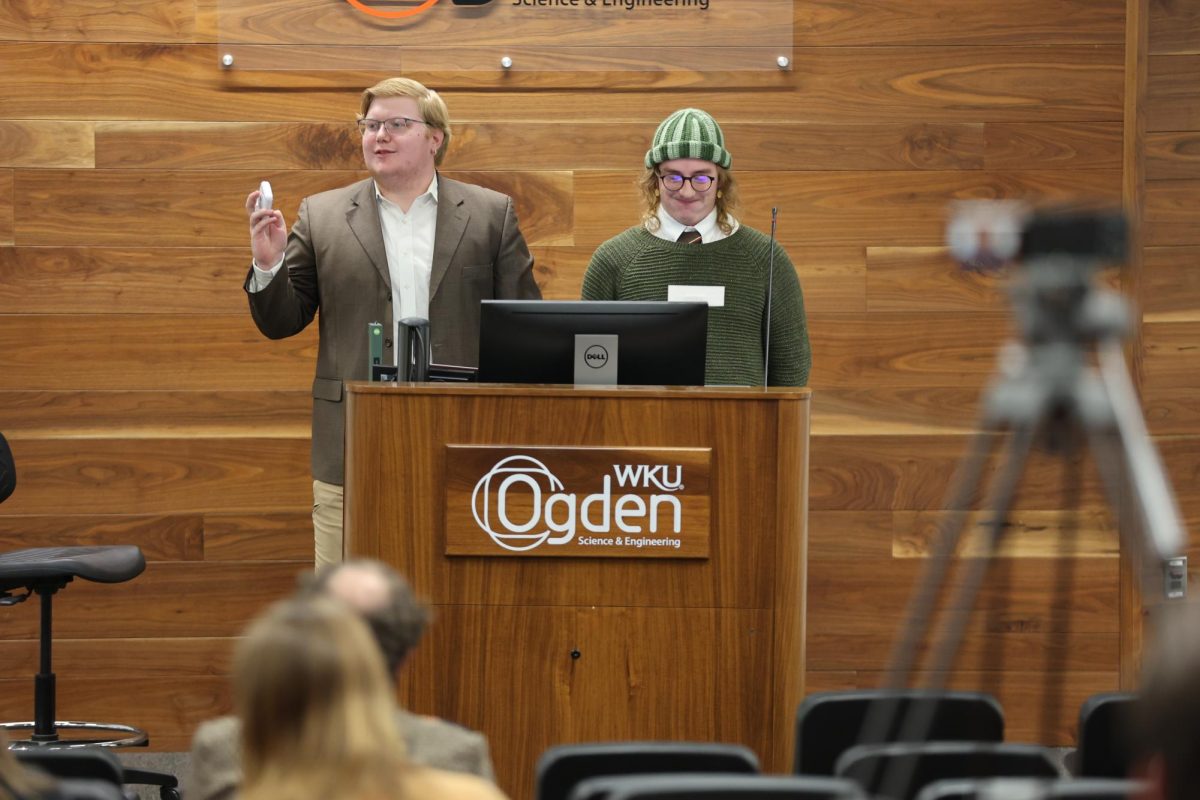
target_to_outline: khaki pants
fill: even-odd
[[[339,563],[343,560],[343,487],[315,480],[313,484],[313,509],[312,514],[315,543],[315,567],[317,571],[329,566]]]

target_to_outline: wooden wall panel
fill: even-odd
[[[51,42],[75,41],[166,42],[191,40],[194,30],[195,0],[70,0],[48,4],[32,0],[10,0],[0,7],[0,40]]]
[[[316,325],[282,342],[271,344],[260,335],[247,313],[234,315],[208,315],[185,317],[162,315],[85,315],[65,326],[60,315],[0,316],[0,350],[11,351],[3,386],[38,390],[100,389],[105,390],[152,390],[162,386],[166,375],[176,389],[188,390],[296,390],[311,386],[312,373],[308,366],[316,354]]]
[[[796,52],[791,77],[772,75],[755,101],[756,113],[779,120],[879,121],[882,117],[903,121],[1111,121],[1120,117],[1121,47],[1113,46],[939,48],[931,47],[812,48]],[[0,44],[0,82],[6,85],[8,113],[17,118],[38,116],[62,104],[58,114],[117,120],[292,120],[340,121],[352,119],[361,85],[318,74],[303,77],[298,91],[272,92],[271,86],[297,80],[293,77],[260,75],[236,92],[221,91],[231,80],[215,69],[216,51],[209,45],[71,44],[54,47],[23,43]],[[471,91],[473,82],[495,89],[558,88],[564,91],[529,93],[514,90],[504,98],[503,113],[509,118],[564,119],[633,118],[655,123],[664,115],[661,95],[602,91],[570,91],[577,87],[664,88],[686,93],[694,103],[728,119],[743,116],[745,100],[741,93],[713,91],[724,83],[744,87],[737,73],[698,75],[684,82],[650,73],[613,74],[525,73],[519,76],[459,73],[428,77],[431,84],[468,89],[444,93],[457,119],[489,119],[499,112],[493,92]],[[95,64],[103,64],[105,80],[92,79]]]
[[[373,73],[251,73],[217,67],[217,0],[16,0],[0,7],[0,426],[13,442],[19,469],[19,491],[0,508],[0,549],[54,542],[136,541],[153,560],[145,576],[126,586],[73,585],[63,594],[58,642],[64,703],[80,714],[148,723],[158,749],[182,749],[199,720],[229,710],[228,647],[245,619],[293,587],[294,573],[310,560],[308,433],[315,330],[281,343],[264,340],[249,321],[241,285],[248,264],[243,198],[263,178],[271,180],[289,223],[302,196],[362,176],[354,119],[360,88],[384,76]],[[792,69],[759,73],[437,73],[416,76],[443,92],[455,125],[447,173],[513,194],[546,298],[576,298],[593,247],[640,218],[632,185],[655,124],[673,107],[706,107],[723,123],[745,199],[739,219],[763,230],[777,205],[780,236],[802,280],[814,348],[808,689],[876,684],[909,587],[923,564],[930,521],[963,451],[999,346],[1011,331],[1002,278],[961,273],[943,257],[946,206],[955,199],[1114,200],[1122,195],[1127,20],[1123,0],[1022,0],[1006,5],[976,0],[796,0]],[[1104,500],[1090,467],[1085,469],[1079,559],[1050,557],[1061,527],[1061,464],[1041,455],[1030,465],[1002,575],[992,581],[952,683],[1000,693],[1013,737],[1067,744],[1073,735],[1073,706],[1089,691],[1116,688],[1119,651],[1116,570]],[[1151,0],[1148,172],[1145,398],[1189,520],[1200,520],[1200,494],[1189,490],[1200,467],[1200,416],[1188,343],[1196,338],[1196,139],[1200,118],[1195,16],[1187,4]],[[478,663],[458,663],[444,685],[414,688],[414,705],[453,704],[454,693],[484,691]],[[0,660],[30,668],[33,605],[26,605],[0,631]],[[461,638],[501,645],[465,610],[441,616],[434,638],[448,648]],[[1048,592],[1066,562],[1078,568],[1065,619],[1053,616]],[[0,714],[24,717],[28,679],[9,676]],[[1040,724],[1042,686],[1066,685],[1049,729]],[[713,729],[735,738],[754,728],[755,713],[743,711]],[[103,674],[86,674],[85,665],[108,644],[121,652]],[[509,667],[536,664],[545,643],[524,641]],[[537,736],[570,738],[571,719],[538,722]],[[637,714],[671,713],[666,694],[655,702],[630,701]],[[532,764],[503,764],[502,775],[528,775]],[[557,674],[544,691],[566,691],[568,677]],[[517,800],[528,795],[523,784],[503,787]],[[722,690],[736,696],[741,673]]]
[[[91,168],[95,166],[93,124],[87,122],[65,121],[0,121],[0,166],[17,167],[66,167]]]
[[[1024,0],[1000,6],[983,0],[937,0],[916,6],[904,0],[881,0],[852,4],[830,0],[796,3],[795,14],[795,33],[798,46],[903,45],[924,45],[1103,44],[1119,44],[1123,41],[1124,3],[1119,0],[1055,0],[1051,2]]]
[[[245,197],[263,179],[271,180],[278,204],[290,226],[301,199],[309,194],[349,184],[366,174],[337,171],[290,171],[268,174],[243,172],[95,170],[80,172],[18,170],[16,174],[18,245],[129,245],[166,247],[237,246],[249,241],[244,208]],[[517,198],[516,209],[529,244],[570,243],[570,218],[559,211],[571,207],[571,177],[565,173],[475,173],[447,172],[448,176],[505,192]],[[126,224],[113,226],[111,215],[118,212]]]
[[[148,249],[137,245],[126,247],[0,247],[0,313],[45,313],[246,314],[247,300],[240,288],[250,266],[246,247],[215,247],[173,248],[169,254],[158,248]]]
[[[13,225],[14,217],[13,194],[14,182],[12,169],[0,169],[0,246],[13,243]]]
[[[1149,51],[1154,54],[1195,54],[1200,52],[1200,11],[1193,3],[1176,0],[1149,0],[1150,19],[1149,42]]]

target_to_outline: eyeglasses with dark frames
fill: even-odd
[[[397,117],[386,120],[377,120],[366,118],[357,120],[356,124],[362,134],[378,134],[381,129],[386,129],[390,135],[400,135],[416,124],[428,125],[426,121],[404,117]]]
[[[685,183],[689,183],[694,191],[698,193],[707,192],[717,181],[716,177],[703,174],[699,174],[688,177],[673,173],[658,175],[665,188],[671,191],[678,191],[682,189]]]

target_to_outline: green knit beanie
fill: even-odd
[[[651,147],[645,157],[645,166],[650,169],[665,161],[681,158],[696,158],[712,162],[721,167],[728,169],[732,163],[732,156],[725,148],[724,136],[717,122],[705,111],[693,108],[686,108],[674,112],[660,124],[654,136]]]

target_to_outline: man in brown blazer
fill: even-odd
[[[517,222],[511,198],[491,190],[447,179],[437,173],[450,137],[447,108],[437,93],[412,80],[392,77],[363,92],[358,120],[365,164],[372,177],[349,186],[304,198],[290,236],[280,210],[256,208],[259,192],[251,192],[246,201],[254,260],[245,284],[252,316],[260,331],[273,340],[295,335],[318,316],[319,344],[313,394],[312,457],[316,562],[318,569],[342,559],[342,489],[344,470],[344,381],[368,379],[368,322],[382,322],[386,338],[382,363],[394,363],[393,320],[414,317],[429,319],[433,361],[474,367],[477,362],[480,299],[541,298],[532,274],[533,262]]]
[[[387,565],[367,559],[353,559],[309,577],[299,594],[331,596],[348,604],[365,619],[382,650],[389,670],[397,677],[407,655],[419,640],[428,622],[428,610],[416,598],[406,580]],[[481,734],[437,718],[419,716],[397,706],[396,721],[406,745],[408,758],[414,763],[446,770],[474,774],[490,780],[494,777],[487,741]],[[241,764],[240,723],[236,717],[226,716],[203,723],[196,731],[192,743],[189,775],[183,783],[187,800],[233,800],[242,780]]]

